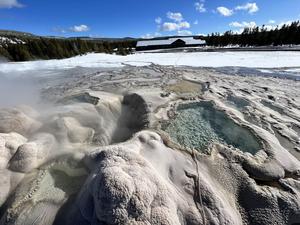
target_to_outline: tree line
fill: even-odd
[[[266,26],[250,28],[245,28],[241,34],[237,34],[231,31],[228,31],[221,35],[221,34],[217,33],[213,33],[205,38],[208,46],[214,46],[240,45],[241,47],[250,46],[273,46],[286,45],[290,45],[294,44],[295,45],[300,44],[300,21],[295,21],[297,22],[293,22],[289,25],[286,24],[281,27],[277,27],[274,29],[268,30]]]
[[[0,43],[0,56],[4,56],[6,58],[11,61],[24,61],[42,59],[61,59],[84,54],[89,52],[104,53],[115,53],[121,55],[126,55],[131,53],[132,49],[136,46],[136,42],[132,40],[118,40],[110,41],[88,40],[83,40],[79,38],[71,39],[44,38],[42,37],[23,37],[7,36],[7,38],[14,39],[16,38],[22,40],[23,43],[19,43],[17,44],[8,42]]]
[[[96,39],[87,40],[79,38],[68,39],[48,38],[44,37],[11,35],[11,34],[5,36],[12,40],[16,39],[21,40],[21,43],[12,43],[8,41],[0,44],[0,56],[3,56],[11,61],[24,61],[40,59],[61,59],[84,54],[89,52],[104,53],[115,53],[121,55],[126,55],[131,53],[133,48],[135,48],[137,40],[94,40]],[[300,22],[296,21],[288,25],[286,24],[281,27],[269,30],[266,26],[250,28],[245,28],[242,33],[238,34],[232,31],[228,31],[223,34],[217,33],[213,33],[203,38],[206,40],[207,45],[212,46],[219,46],[238,45],[242,47],[251,46],[269,46],[292,45],[290,44],[299,45],[300,43]]]

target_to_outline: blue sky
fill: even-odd
[[[213,32],[223,32],[227,30],[233,30],[238,32],[245,27],[266,24],[270,29],[275,26],[291,21],[300,19],[300,0],[257,0],[253,1],[235,0],[50,0],[0,0],[0,29],[9,29],[29,32],[40,35],[75,36],[116,37],[150,37],[163,35],[186,34],[205,34]]]

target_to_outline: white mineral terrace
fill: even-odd
[[[250,76],[250,67],[269,69],[266,74],[276,75],[279,70],[293,70],[294,75],[300,67],[300,52],[226,52],[222,53],[155,53],[130,55],[125,57],[101,54],[90,54],[69,59],[0,64],[0,225],[27,225],[31,224],[48,225],[133,225],[189,225],[208,224],[231,225],[254,224],[300,224],[300,82],[293,79],[281,79],[269,76]],[[202,68],[195,67],[226,67],[234,67],[230,69]]]

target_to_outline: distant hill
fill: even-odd
[[[33,38],[37,38],[64,39],[74,40],[75,39],[87,40],[94,41],[122,41],[133,40],[137,40],[137,38],[128,37],[120,38],[99,37],[80,36],[69,37],[57,36],[43,36],[37,35],[27,32],[18,31],[10,30],[1,30],[0,28],[0,36],[6,36],[23,37],[27,38],[31,37]]]
[[[0,30],[0,57],[12,61],[22,61],[42,59],[60,59],[88,53],[88,52],[107,53],[113,53],[121,55],[125,55],[130,54],[136,45],[137,39],[131,38],[104,38],[82,37],[72,37],[40,36],[25,32],[5,30]]]
[[[101,37],[78,36],[71,37],[55,36],[43,36],[37,35],[27,32],[18,31],[10,30],[0,30],[0,36],[9,36],[24,37],[29,38],[27,37],[38,38],[46,38],[55,39],[72,40],[79,39],[89,41],[128,41],[147,40],[162,40],[170,38],[178,38],[187,37],[200,38],[204,36],[195,35],[187,36],[164,36],[156,37],[148,39],[144,38],[124,37],[119,38]]]
[[[13,36],[20,37],[18,36],[23,37],[36,37],[36,35],[26,32],[19,31],[9,30],[0,30],[0,36]]]

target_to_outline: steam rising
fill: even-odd
[[[36,83],[33,81],[29,79],[21,78],[9,78],[0,75],[0,108],[7,107],[13,107],[18,105],[23,104],[34,106],[38,105],[39,99],[39,91]]]
[[[0,86],[0,167],[4,172],[3,182],[11,184],[4,190],[0,181],[1,192],[0,197],[1,206],[5,201],[11,206],[8,211],[0,212],[0,224],[25,224],[32,223],[32,218],[37,217],[41,224],[52,224],[58,210],[68,199],[72,195],[78,192],[88,173],[88,169],[80,162],[84,155],[96,147],[109,145],[113,143],[125,141],[147,124],[147,110],[138,108],[146,106],[141,98],[129,97],[123,102],[123,96],[99,92],[92,95],[86,92],[68,96],[60,99],[59,103],[52,104],[40,101],[38,86],[29,79],[1,77]],[[45,199],[44,193],[52,193],[57,203],[53,205]],[[28,201],[32,198],[27,196],[28,191],[34,197],[37,203],[29,206]],[[17,198],[13,193],[16,186],[23,178],[22,185],[17,190]],[[26,219],[19,215],[32,215]],[[34,187],[31,183],[37,180],[39,181]],[[5,218],[14,218],[7,222]],[[46,202],[40,206],[39,201]],[[6,199],[12,194],[12,198]],[[40,213],[39,209],[45,210]],[[89,101],[99,99],[100,101]]]

